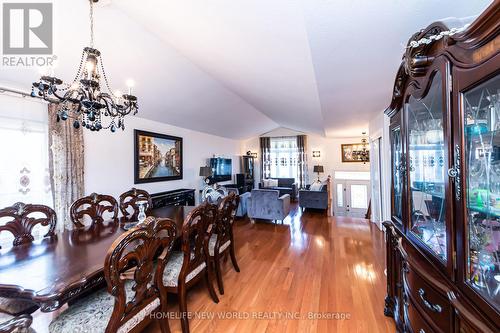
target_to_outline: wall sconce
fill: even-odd
[[[249,156],[253,156],[251,157],[257,158],[257,156],[258,156],[256,152],[247,151],[246,155]]]
[[[319,158],[321,156],[321,152],[319,151],[314,151],[313,150],[312,155],[314,158]]]

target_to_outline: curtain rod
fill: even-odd
[[[29,97],[39,99],[45,101],[46,101],[44,98],[37,95],[33,96],[29,93],[19,90],[11,88],[0,86],[0,93],[11,93],[19,95],[23,97]],[[50,98],[47,102],[51,102],[56,103],[59,102],[55,99]]]

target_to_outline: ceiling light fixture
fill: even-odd
[[[366,132],[362,132],[363,137],[361,140],[361,146],[358,146],[358,149],[354,150],[353,149],[352,155],[359,161],[364,163],[362,164],[366,164],[369,160],[369,152],[368,141],[366,137]]]
[[[33,82],[31,95],[36,96],[36,89],[39,96],[48,101],[53,101],[55,96],[61,106],[57,114],[57,121],[72,119],[74,128],[84,127],[92,131],[98,131],[102,129],[109,129],[113,132],[120,128],[124,131],[124,117],[131,113],[135,115],[138,111],[137,97],[132,94],[133,80],[127,79],[128,93],[123,95],[119,90],[112,92],[102,61],[100,51],[94,48],[94,28],[93,5],[99,0],[89,0],[90,6],[90,47],[84,48],[78,70],[74,80],[69,84],[64,84],[62,80],[53,76],[43,75],[38,82]],[[103,78],[107,92],[101,90],[101,78]]]

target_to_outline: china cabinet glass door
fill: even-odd
[[[400,125],[390,129],[391,142],[392,148],[391,147],[392,159],[392,189],[393,195],[392,210],[393,220],[401,225],[402,218],[403,198],[403,181],[404,167],[402,141],[401,127]]]
[[[466,191],[464,199],[466,203],[467,235],[466,262],[468,266],[466,272],[466,281],[471,286],[491,304],[500,311],[500,167],[500,75],[497,76],[466,92],[462,96],[462,105],[464,112],[464,151]]]
[[[446,206],[447,199],[445,193],[448,165],[446,156],[444,124],[445,104],[443,100],[443,82],[441,72],[435,72],[431,85],[426,96],[419,100],[411,95],[406,105],[408,129],[409,177],[410,194],[411,233],[421,240],[426,247],[440,259],[444,261],[447,259]]]

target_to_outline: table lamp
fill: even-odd
[[[320,181],[320,173],[323,173],[324,171],[324,169],[322,165],[315,165],[313,171],[318,174],[318,181]]]
[[[204,180],[208,185],[209,181],[209,177],[211,177],[213,175],[212,168],[208,166],[202,166],[201,168],[200,166],[199,176],[204,177]]]

